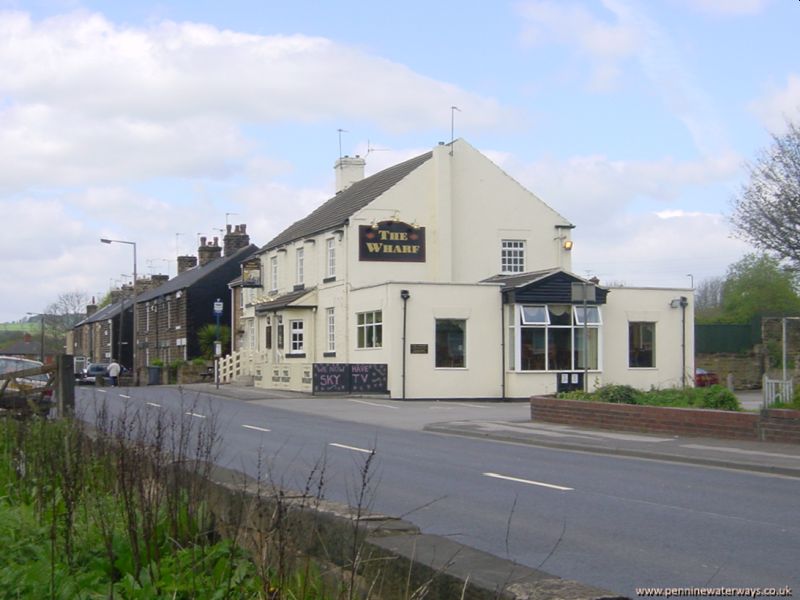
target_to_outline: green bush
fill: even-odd
[[[633,404],[640,404],[642,392],[628,385],[607,385],[598,389],[594,394],[598,401],[610,403]]]
[[[735,411],[741,411],[741,406],[737,397],[728,389],[721,385],[713,385],[708,387],[695,389],[701,399],[700,407],[711,409]]]
[[[697,408],[740,411],[741,407],[737,398],[732,392],[723,386],[717,385],[704,388],[680,388],[652,389],[646,392],[638,390],[630,386],[609,384],[598,388],[595,392],[589,393],[581,391],[574,391],[559,394],[559,398],[585,400],[601,402],[684,408]]]

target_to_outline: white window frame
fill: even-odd
[[[529,305],[517,304],[513,313],[516,318],[509,325],[510,343],[514,348],[512,369],[516,371],[534,373],[568,371],[575,371],[584,369],[576,358],[576,352],[583,343],[583,321],[578,319],[582,314],[582,305],[572,305],[570,312],[572,317],[570,325],[561,325],[551,324],[549,304],[533,304]],[[526,329],[531,329],[544,331],[544,353],[545,369],[522,369],[522,332]],[[570,368],[552,368],[548,349],[551,335],[557,330],[570,330]],[[602,372],[603,359],[602,326],[602,313],[600,305],[592,305],[586,308],[595,308],[597,316],[596,323],[591,321],[587,325],[590,335],[596,336],[596,347],[592,350],[596,353],[597,361],[596,367],[589,367],[588,372]],[[546,318],[539,320],[532,319],[529,311],[527,315],[524,307],[533,308],[543,307]],[[566,306],[555,303],[551,306]],[[587,311],[591,318],[593,311]]]
[[[373,349],[382,347],[383,329],[382,310],[375,310],[356,313],[356,349]]]
[[[290,347],[289,354],[300,354],[305,351],[304,340],[304,321],[301,319],[289,320],[290,340]]]
[[[326,320],[327,342],[327,352],[335,352],[336,348],[335,331],[335,308],[331,307],[326,308]]]
[[[296,249],[296,276],[295,281],[296,285],[304,285],[304,247],[300,247]]]
[[[336,255],[335,238],[331,237],[326,239],[326,278],[334,278],[336,275]]]
[[[503,239],[501,242],[501,273],[508,274],[525,272],[525,256],[526,244],[525,240],[515,239]]]

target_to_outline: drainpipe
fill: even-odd
[[[506,352],[505,341],[506,330],[505,323],[505,296],[501,291],[501,302],[500,306],[501,316],[501,389],[501,400],[506,401],[506,359],[505,352]]]
[[[406,345],[407,323],[407,302],[410,297],[409,290],[403,289],[400,293],[403,303],[403,323],[402,346],[402,400],[406,400]]]
[[[681,295],[680,300],[680,304],[682,311],[682,387],[686,388],[686,310],[688,303],[687,297]]]

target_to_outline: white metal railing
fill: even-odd
[[[763,407],[767,408],[777,402],[791,403],[793,399],[793,379],[781,380],[773,380],[764,375],[763,382]]]

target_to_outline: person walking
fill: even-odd
[[[111,380],[111,387],[117,387],[118,383],[118,378],[121,370],[121,366],[113,358],[112,361],[109,365],[107,369],[108,374]]]

